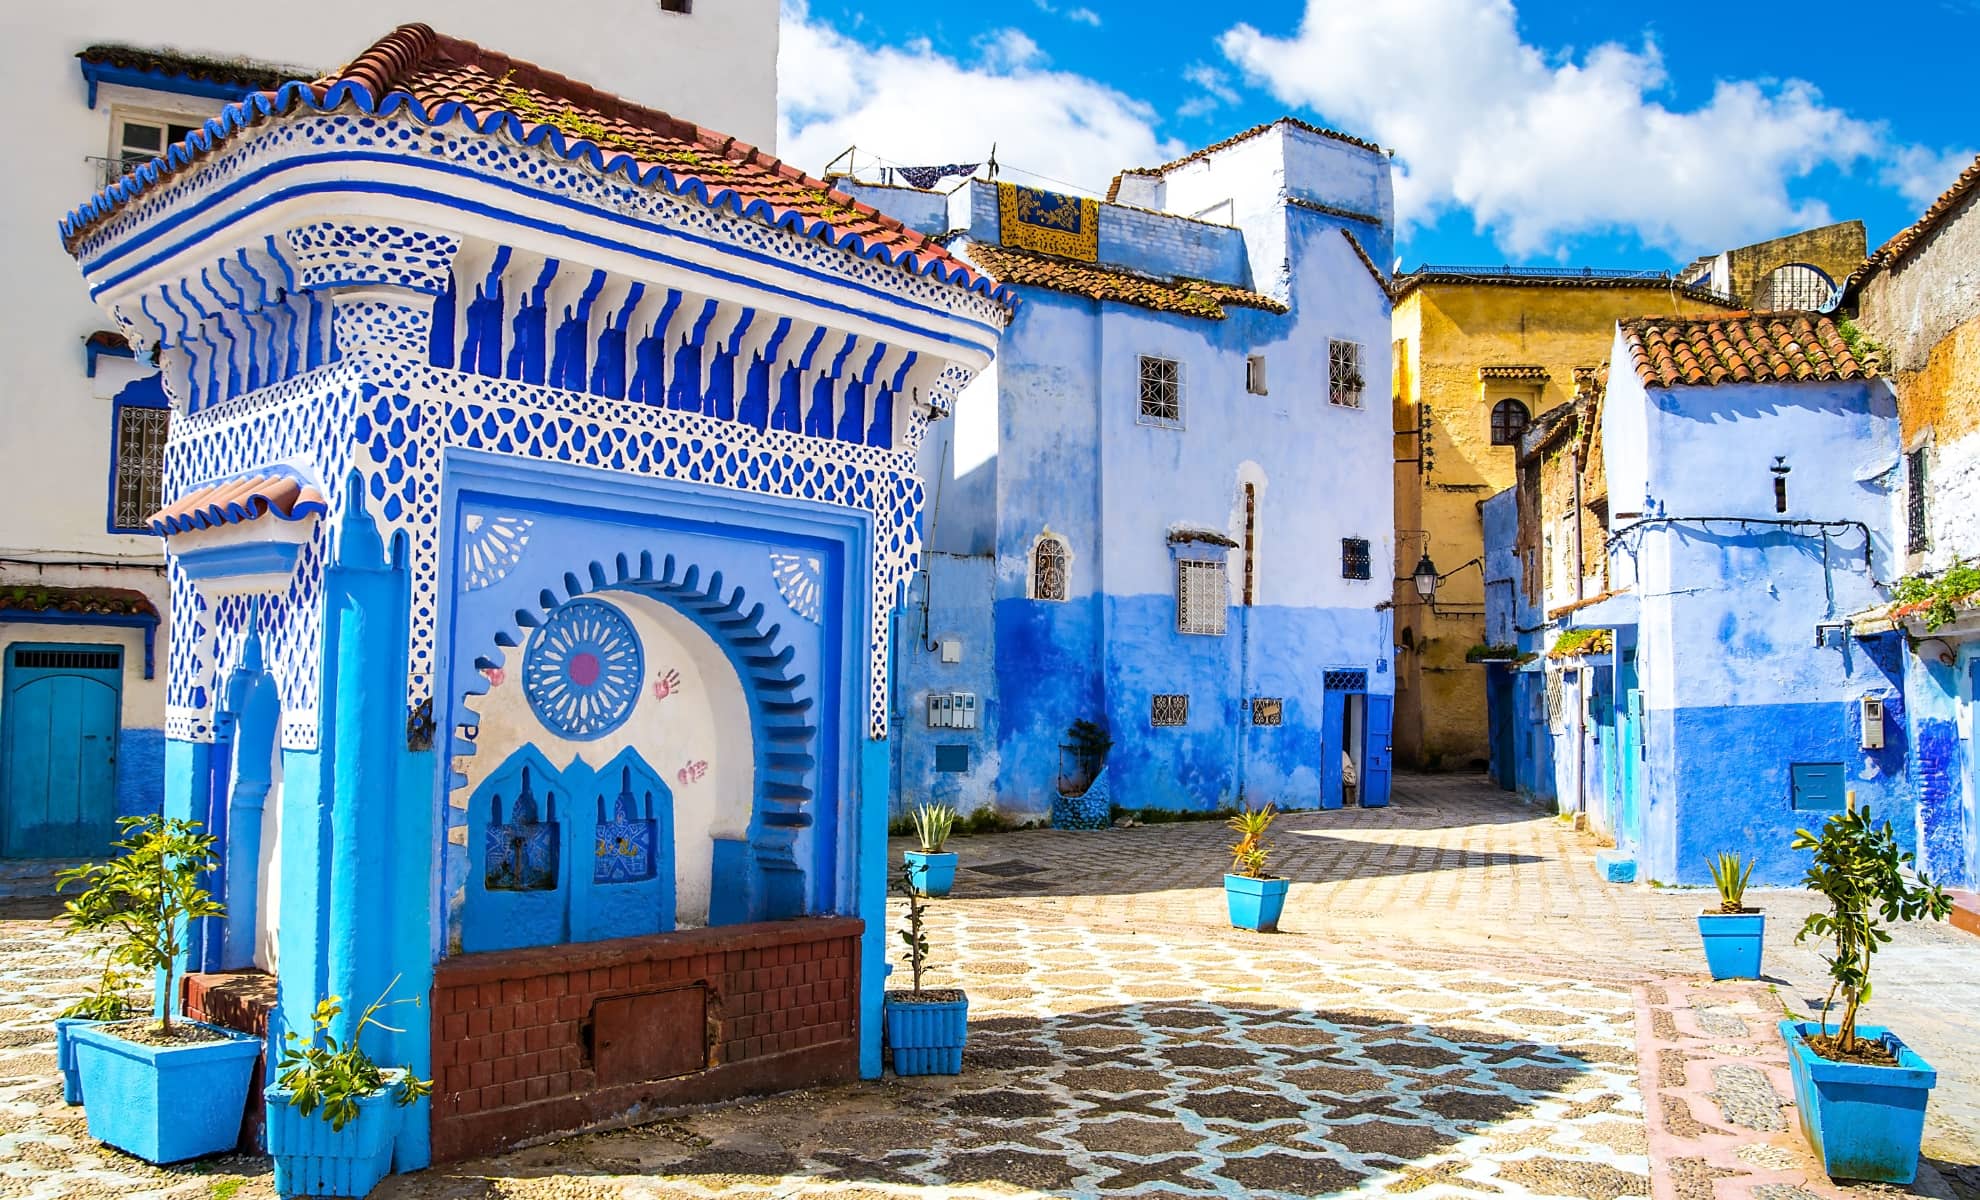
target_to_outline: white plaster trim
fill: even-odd
[[[1070,541],[1066,536],[1054,531],[1048,523],[1041,527],[1041,532],[1033,537],[1025,557],[1025,586],[1027,599],[1058,603],[1070,600],[1073,593],[1073,570],[1075,555]],[[1042,543],[1049,538],[1057,542],[1061,547],[1064,558],[1065,596],[1055,599],[1038,597],[1036,590],[1036,564],[1038,551]]]

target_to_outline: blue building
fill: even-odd
[[[1546,721],[1546,692],[1544,623],[1539,599],[1526,588],[1522,577],[1525,561],[1518,542],[1522,489],[1515,485],[1479,503],[1484,546],[1483,571],[1485,582],[1485,660],[1479,664],[1485,672],[1490,753],[1488,774],[1500,788],[1518,793],[1522,800],[1551,807],[1555,801],[1553,740]],[[1562,409],[1540,417],[1535,429],[1543,430],[1567,414]]]
[[[955,421],[934,429],[921,454],[932,483],[928,554],[900,632],[900,800],[931,798],[1036,819],[1085,782],[1067,731],[1079,719],[1106,727],[1114,745],[1105,774],[1112,801],[1124,807],[1204,810],[1243,802],[1336,808],[1358,783],[1362,803],[1387,801],[1393,683],[1388,568],[1394,554],[1387,263],[1393,239],[1390,160],[1373,144],[1284,118],[1161,167],[1120,174],[1105,202],[973,179],[946,198],[902,188],[854,187],[860,196],[929,230],[956,230],[954,248],[1021,297],[994,364],[962,393]]]
[[[1538,532],[1520,541],[1539,556],[1547,625],[1549,710],[1559,803],[1617,844],[1606,860],[1612,877],[1703,884],[1709,857],[1725,849],[1757,859],[1757,883],[1797,882],[1806,857],[1788,849],[1794,832],[1843,807],[1851,793],[1908,831],[1914,826],[1898,637],[1850,638],[1844,620],[1879,600],[1892,551],[1890,512],[1898,465],[1895,401],[1890,389],[1829,319],[1797,312],[1712,318],[1650,318],[1621,324],[1612,351],[1605,393],[1568,425],[1571,446],[1552,448],[1557,459],[1583,464],[1570,492],[1582,505],[1546,503],[1551,490],[1539,479]]]
[[[1007,293],[933,242],[749,146],[479,46],[408,24],[329,77],[252,95],[68,217],[62,233],[98,304],[143,355],[157,355],[174,412],[155,531],[165,538],[177,625],[168,668],[165,812],[202,820],[223,843],[226,916],[197,930],[193,971],[258,971],[275,978],[274,1038],[333,994],[352,1012],[393,985],[425,1002],[369,1049],[436,1082],[395,1151],[400,1170],[611,1119],[644,1106],[879,1073],[889,767],[889,632],[916,560],[927,493],[915,462],[928,423],[991,358],[1010,312]]]

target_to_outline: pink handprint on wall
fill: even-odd
[[[678,692],[681,687],[681,680],[676,670],[669,668],[657,676],[652,686],[653,697],[657,701],[661,701]]]
[[[708,769],[708,763],[703,760],[695,760],[688,763],[677,772],[677,782],[683,785],[698,782],[706,776]]]

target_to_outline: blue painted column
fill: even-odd
[[[375,526],[364,511],[362,481],[353,472],[348,501],[335,534],[334,563],[325,573],[326,665],[329,669],[330,809],[327,984],[330,993],[342,997],[344,1010],[335,1034],[341,1040],[350,1036],[361,1007],[379,997],[394,977],[390,948],[394,907],[392,814],[395,809],[405,722],[404,605],[401,575],[389,562]],[[424,897],[406,897],[407,902],[423,905]],[[423,846],[403,849],[423,853]]]
[[[165,755],[165,788],[162,811],[167,819],[204,819],[211,785],[211,745],[203,742],[167,740]],[[181,979],[193,968],[195,939],[188,938],[189,951],[180,956],[175,966],[175,977]],[[163,993],[163,971],[154,980],[154,1015],[162,1014],[167,998]],[[178,997],[170,997],[174,1013],[179,1012]]]
[[[887,851],[888,789],[891,775],[890,748],[886,740],[864,739],[860,744],[860,769],[857,808],[857,913],[865,922],[860,955],[859,1010],[860,1068],[862,1078],[879,1078],[882,1072],[881,1037],[889,935],[887,903],[891,874]]]

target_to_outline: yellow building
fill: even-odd
[[[1610,349],[1617,321],[1646,315],[1718,312],[1734,307],[1730,299],[1663,274],[1509,270],[1475,271],[1434,268],[1397,277],[1393,319],[1397,550],[1395,612],[1397,687],[1394,738],[1397,765],[1433,769],[1483,769],[1489,756],[1484,669],[1467,661],[1467,654],[1483,642],[1485,605],[1480,502],[1516,483],[1518,435],[1530,419],[1574,399],[1576,370],[1598,367]],[[1424,602],[1411,577],[1426,554],[1442,577],[1433,598]]]

